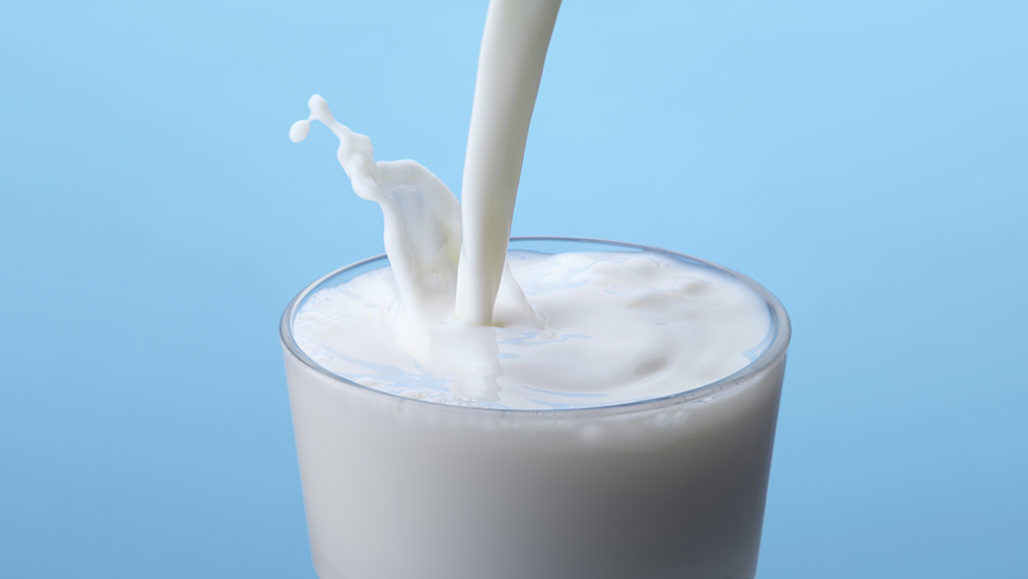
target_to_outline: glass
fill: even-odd
[[[602,407],[570,409],[518,410],[453,406],[398,396],[359,385],[318,365],[302,352],[292,337],[293,316],[314,291],[344,283],[365,272],[389,265],[384,256],[364,260],[329,274],[307,287],[285,308],[280,329],[314,566],[321,579],[627,579],[748,578],[755,574],[775,427],[790,332],[789,318],[779,300],[753,280],[709,262],[657,248],[607,241],[561,238],[513,238],[510,250],[549,253],[569,252],[647,252],[718,271],[740,280],[765,300],[772,322],[766,349],[740,371],[705,386],[669,396]]]

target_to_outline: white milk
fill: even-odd
[[[696,287],[722,287],[696,299],[707,309],[726,307],[728,321],[740,321],[759,295],[760,311],[741,327],[753,338],[740,341],[714,327],[695,340],[661,342],[641,323],[630,322],[614,345],[599,344],[591,357],[586,349],[556,367],[544,344],[523,346],[524,365],[502,356],[498,398],[488,401],[488,387],[463,392],[414,368],[379,367],[376,375],[368,371],[381,353],[373,344],[388,334],[372,329],[361,316],[383,314],[394,295],[383,259],[324,279],[299,296],[282,317],[286,365],[314,564],[321,579],[704,579],[753,577],[756,564],[788,332],[784,309],[767,293],[724,272],[686,261],[669,267],[674,273],[627,275],[624,266],[634,261],[644,270],[671,257],[613,247],[613,255],[597,255],[595,244],[564,243],[556,257],[519,258],[540,248],[514,240],[511,270],[521,276],[528,296],[545,316],[569,304],[560,294],[620,303],[636,294],[638,316],[655,321],[661,309],[687,314]],[[728,378],[694,389],[697,372],[688,369],[710,341],[730,345],[754,344],[758,358],[746,364],[747,352],[735,351],[722,372],[739,363],[746,366]],[[319,350],[339,338],[339,324],[368,339],[369,347],[353,349],[364,359],[346,361],[340,352]],[[567,329],[582,324],[610,328],[609,320],[587,320],[585,303],[552,324]],[[584,279],[603,282],[595,291],[571,285],[575,264],[585,260],[617,274],[581,270]],[[654,400],[588,408],[532,410],[563,403],[581,407],[669,392],[682,392]],[[683,275],[702,279],[699,286],[669,282],[666,294],[650,290],[647,281],[668,282]],[[367,388],[337,377],[328,367],[337,364],[356,378],[375,376]],[[529,362],[534,347],[548,361],[534,369]],[[759,344],[757,327],[769,331],[770,344]],[[468,365],[472,372],[490,374],[489,366]],[[566,402],[580,387],[588,397]],[[487,350],[459,354],[474,361]],[[478,328],[501,337],[505,329]],[[455,406],[463,399],[482,408]],[[346,349],[358,341],[345,339]]]
[[[325,124],[339,139],[337,157],[358,195],[381,205],[389,267],[381,259],[335,273],[305,290],[283,314],[282,337],[314,564],[322,579],[665,579],[751,577],[754,573],[789,327],[782,305],[756,283],[709,264],[655,250],[592,242],[544,241],[507,245],[527,131],[559,0],[492,0],[483,39],[463,184],[463,207],[439,179],[415,161],[375,161],[371,141],[338,122],[320,95],[309,99],[309,117],[292,125],[290,139],[303,141],[313,120]]]
[[[385,220],[385,249],[391,259],[409,327],[407,348],[416,354],[426,348],[424,332],[451,313],[471,324],[485,326],[509,320],[494,320],[494,307],[498,293],[508,314],[526,323],[534,315],[504,266],[526,140],[549,42],[561,0],[495,0],[490,3],[483,38],[465,164],[462,205],[436,176],[415,161],[375,162],[371,140],[336,121],[324,99],[316,94],[308,101],[309,117],[292,125],[289,135],[295,143],[306,139],[312,120],[325,124],[339,139],[337,158],[351,180],[357,195],[380,204]]]
[[[494,0],[489,7],[479,60],[474,101],[468,138],[462,187],[463,240],[457,283],[455,310],[458,317],[473,324],[488,325],[492,323],[494,303],[501,279],[529,125],[541,78],[545,57],[561,0]]]
[[[761,354],[772,336],[771,317],[766,302],[749,287],[718,271],[654,254],[609,252],[549,254],[512,253],[511,268],[543,325],[514,323],[501,327],[476,327],[451,319],[430,329],[428,354],[417,360],[397,345],[406,330],[392,269],[375,270],[337,287],[325,288],[311,295],[296,314],[292,330],[299,347],[322,368],[366,386],[405,396],[451,404],[516,409],[574,408],[609,405],[668,396],[713,382],[741,369]]]

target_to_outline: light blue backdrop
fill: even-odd
[[[708,258],[752,275],[779,295],[791,312],[795,330],[775,454],[760,569],[762,579],[902,577],[1028,577],[1028,469],[1025,362],[1028,152],[1028,3],[988,1],[568,2],[558,22],[531,133],[514,233],[580,235],[654,244]],[[74,2],[58,0],[0,7],[0,321],[0,576],[13,578],[312,577],[277,332],[278,313],[294,293],[321,273],[381,250],[378,210],[350,193],[327,133],[319,128],[300,146],[285,136],[313,91],[324,93],[345,123],[374,137],[380,159],[418,158],[452,186],[459,184],[485,2]]]

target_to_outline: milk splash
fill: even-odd
[[[463,208],[446,185],[424,166],[412,160],[376,161],[371,140],[335,120],[324,98],[316,94],[308,100],[309,117],[291,125],[289,136],[294,143],[306,139],[312,121],[321,122],[340,139],[336,157],[351,181],[355,194],[380,205],[384,220],[384,243],[399,291],[405,335],[418,334],[420,338],[408,346],[427,354],[434,326],[459,319],[468,324],[480,326],[540,323],[506,264],[506,252],[529,124],[560,0],[493,0],[490,5],[482,44],[465,166]]]
[[[459,395],[482,400],[495,400],[500,392],[496,380],[502,373],[497,357],[496,337],[489,328],[461,322],[454,317],[458,264],[462,236],[460,204],[443,182],[424,166],[412,160],[375,161],[371,140],[335,120],[324,98],[315,94],[308,101],[309,117],[290,126],[289,137],[294,142],[301,142],[308,136],[312,120],[324,124],[338,139],[337,159],[348,176],[357,195],[378,204],[383,214],[385,247],[398,293],[400,308],[389,321],[391,333],[407,354],[419,361],[463,378]],[[494,324],[538,328],[542,324],[504,262]]]
[[[309,115],[307,119],[298,121],[291,126],[289,136],[293,142],[302,142],[309,133],[311,121],[317,121],[325,125],[338,139],[337,159],[349,178],[354,191],[359,197],[377,203],[382,211],[384,224],[384,243],[399,290],[403,313],[413,325],[420,328],[445,316],[447,310],[452,310],[452,300],[461,240],[460,207],[456,198],[443,182],[424,166],[412,160],[376,161],[370,137],[355,132],[335,119],[323,97],[314,94],[308,101]]]

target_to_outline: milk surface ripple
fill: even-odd
[[[715,269],[651,252],[542,253],[514,251],[507,261],[536,315],[528,320],[514,317],[505,326],[474,326],[451,316],[430,327],[418,356],[402,346],[410,329],[401,307],[394,273],[390,267],[373,270],[340,285],[317,290],[301,306],[294,319],[293,330],[298,346],[315,362],[330,372],[372,388],[408,397],[450,404],[513,409],[560,409],[604,406],[667,396],[708,384],[742,369],[764,351],[774,332],[767,304],[753,289]]]

